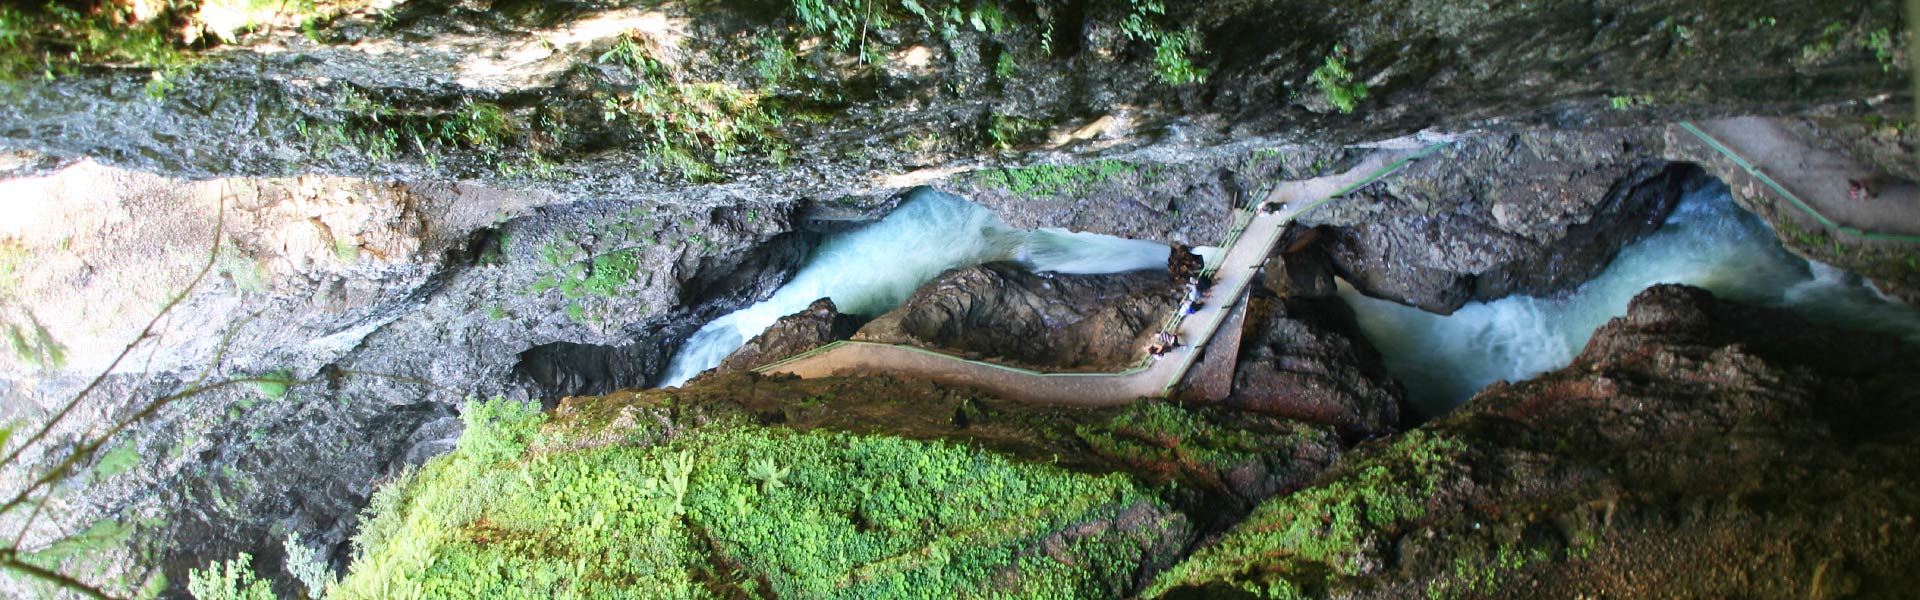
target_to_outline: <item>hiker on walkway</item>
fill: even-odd
[[[1850,200],[1859,201],[1878,197],[1879,185],[1877,178],[1871,178],[1848,179],[1848,196]]]
[[[1166,331],[1156,332],[1155,339],[1156,343],[1160,345],[1167,350],[1171,350],[1180,346],[1178,338],[1175,334]]]

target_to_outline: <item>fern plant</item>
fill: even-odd
[[[1327,57],[1324,64],[1313,72],[1311,76],[1328,102],[1344,114],[1351,114],[1361,101],[1368,97],[1369,91],[1365,83],[1357,80],[1356,75],[1346,64],[1346,48],[1337,44]]]
[[[748,469],[748,475],[754,479],[760,481],[763,493],[784,487],[783,479],[788,472],[788,468],[778,467],[772,459],[763,457],[752,462]]]
[[[248,553],[240,553],[237,558],[224,562],[216,561],[210,564],[206,570],[194,569],[189,572],[188,592],[197,600],[276,600],[268,582],[258,578],[249,566],[252,558]]]

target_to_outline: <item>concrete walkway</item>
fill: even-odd
[[[1825,220],[1842,229],[1906,236],[1920,235],[1920,189],[1905,181],[1880,182],[1877,197],[1857,199],[1848,196],[1848,179],[1868,180],[1874,176],[1874,169],[1843,154],[1816,147],[1802,140],[1775,120],[1756,117],[1743,117],[1691,124],[1711,150],[1724,154],[1770,180],[1792,201],[1803,202],[1817,220]]]
[[[1118,373],[1043,373],[956,357],[920,348],[865,342],[843,341],[756,369],[760,373],[785,373],[807,378],[852,374],[879,374],[931,380],[944,384],[975,387],[1014,400],[1096,406],[1128,404],[1142,397],[1164,396],[1183,376],[1247,289],[1286,225],[1295,215],[1382,177],[1416,157],[1438,148],[1439,144],[1420,150],[1397,150],[1377,152],[1352,169],[1342,174],[1278,184],[1264,200],[1286,204],[1286,208],[1268,215],[1253,211],[1251,219],[1217,262],[1211,301],[1175,326],[1182,346],[1143,366]],[[1243,220],[1248,212],[1236,213]]]

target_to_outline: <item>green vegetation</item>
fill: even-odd
[[[139,463],[141,456],[136,445],[130,441],[123,440],[98,456],[92,472],[91,477],[94,482],[100,482],[129,472]]]
[[[16,359],[27,365],[42,369],[60,369],[66,365],[65,347],[46,329],[30,311],[24,311],[23,323],[10,320],[0,323],[0,330],[4,330],[8,347]]]
[[[1045,122],[1035,119],[1010,115],[992,114],[987,117],[986,133],[992,147],[1001,150],[1009,150],[1015,146],[1034,142],[1038,134],[1044,132],[1047,128]]]
[[[268,399],[278,399],[284,397],[290,385],[297,383],[289,370],[279,369],[257,377],[253,383],[257,390]]]
[[[1365,83],[1359,80],[1346,64],[1347,50],[1343,45],[1336,45],[1326,58],[1325,63],[1310,75],[1319,88],[1325,100],[1343,113],[1350,114],[1355,110],[1360,102],[1368,97],[1369,91]]]
[[[337,584],[337,579],[329,569],[319,552],[301,543],[298,533],[293,533],[283,540],[283,547],[286,554],[285,562],[287,570],[307,591],[307,597],[317,599],[326,597],[331,588]]]
[[[577,437],[536,442],[537,413],[497,402],[469,406],[459,448],[377,492],[356,543],[358,558],[331,598],[649,598],[804,597],[810,598],[1081,597],[1116,595],[1139,567],[1138,542],[1117,531],[1054,537],[1076,523],[1111,517],[1125,507],[1156,501],[1123,477],[1076,474],[1047,466],[1015,463],[971,447],[824,431],[801,432],[757,426],[744,415],[716,419],[693,429],[679,429],[647,417],[631,430],[594,434],[615,443],[580,448]]]
[[[163,21],[156,19],[135,23],[132,7],[118,3],[106,3],[91,10],[74,4],[47,2],[24,8],[0,8],[0,81],[32,77],[52,78],[71,73],[80,65],[111,64],[164,70],[181,66],[186,61],[175,48],[175,40]]]
[[[143,583],[141,575],[113,567],[119,562],[113,557],[124,549],[132,538],[135,526],[130,519],[103,518],[79,533],[63,538],[36,551],[21,553],[18,557],[19,562],[39,568],[73,575],[83,579],[123,589],[143,588],[142,599],[156,596],[159,588],[164,587],[164,577],[154,576]],[[53,598],[71,590],[43,579],[22,579],[38,592],[37,597]]]
[[[1887,28],[1882,28],[1869,34],[1866,38],[1858,43],[1861,49],[1873,52],[1883,71],[1889,73],[1893,72],[1897,67],[1896,59],[1898,52],[1892,32]]]
[[[535,294],[557,289],[569,303],[565,311],[574,322],[586,322],[588,318],[586,307],[579,302],[591,298],[612,298],[618,296],[644,271],[640,266],[641,249],[625,249],[595,256],[591,260],[575,262],[569,260],[570,255],[564,246],[556,244],[547,247],[542,254],[548,265],[557,269],[553,273],[536,281],[530,291]]]
[[[1814,40],[1802,46],[1801,60],[1807,62],[1817,61],[1832,56],[1846,33],[1847,27],[1841,23],[1832,23],[1822,30],[1818,37]]]
[[[361,94],[346,94],[329,111],[329,116],[297,119],[292,126],[314,156],[324,161],[340,150],[350,150],[372,160],[388,160],[401,155],[414,155],[437,167],[444,154],[475,155],[504,175],[530,174],[546,176],[553,175],[550,151],[569,130],[562,115],[551,106],[535,110],[526,116],[517,116],[498,104],[468,99],[452,111],[406,111]],[[341,248],[335,248],[343,262],[351,260]]]
[[[1017,168],[982,170],[970,174],[970,181],[977,185],[1001,189],[1023,197],[1062,195],[1112,180],[1116,177],[1139,174],[1144,178],[1151,178],[1154,174],[1153,168],[1116,160],[1100,160],[1078,165],[1040,165]]]
[[[1052,54],[1055,28],[1051,10],[1035,10],[1023,19],[1023,11],[1010,12],[1008,5],[990,0],[902,0],[897,6],[908,14],[896,14],[894,3],[869,0],[792,0],[793,9],[805,32],[825,39],[831,52],[858,57],[863,62],[881,62],[887,49],[877,33],[897,27],[907,16],[916,17],[923,27],[951,48],[966,31],[993,36],[1020,50],[1032,50],[1036,56]],[[1203,82],[1209,73],[1194,63],[1194,54],[1200,50],[1199,37],[1190,29],[1171,27],[1164,0],[1108,0],[1089,10],[1117,17],[1119,29],[1132,41],[1151,47],[1154,76],[1169,85],[1183,85]],[[997,76],[1004,78],[1014,75],[1017,62],[1005,53],[994,63]]]
[[[1192,53],[1199,48],[1197,38],[1191,30],[1170,30],[1160,25],[1166,11],[1163,0],[1128,0],[1131,11],[1121,22],[1121,28],[1130,39],[1150,44],[1154,51],[1155,76],[1169,85],[1179,85],[1203,82],[1208,74],[1207,70],[1196,67],[1192,61]]]
[[[718,169],[747,154],[766,154],[781,162],[788,146],[776,134],[784,119],[771,103],[763,102],[761,95],[721,82],[685,82],[671,67],[647,54],[642,40],[629,35],[600,57],[598,62],[623,66],[638,81],[629,93],[605,94],[601,99],[603,120],[629,125],[638,137],[653,166],[693,182],[711,182],[723,180]],[[764,65],[761,72],[779,71],[785,67]]]
[[[242,552],[237,558],[223,562],[215,561],[205,571],[194,569],[190,571],[188,590],[196,600],[276,600],[267,581],[256,577],[250,566],[253,557]]]
[[[1143,400],[1106,422],[1098,425],[1082,425],[1075,428],[1076,435],[1098,454],[1150,471],[1158,471],[1168,466],[1178,469],[1180,473],[1167,473],[1190,483],[1213,483],[1222,474],[1279,452],[1283,453],[1296,446],[1301,436],[1312,435],[1311,427],[1297,422],[1289,422],[1277,429],[1251,428],[1224,424],[1200,411],[1159,400]]]
[[[230,238],[221,242],[214,259],[213,272],[221,278],[229,282],[238,290],[244,292],[261,292],[267,290],[270,284],[266,270],[256,258],[242,250]]]
[[[1457,440],[1416,429],[1353,468],[1293,494],[1265,502],[1215,546],[1205,548],[1159,576],[1142,596],[1154,598],[1182,585],[1229,584],[1264,598],[1297,598],[1318,579],[1357,576],[1370,559],[1366,554],[1390,545],[1391,538],[1425,515],[1453,461],[1465,449]]]
[[[1637,95],[1618,95],[1609,97],[1609,101],[1610,107],[1614,110],[1621,111],[1628,110],[1636,106],[1646,106],[1654,104],[1654,98],[1648,94],[1639,94]]]

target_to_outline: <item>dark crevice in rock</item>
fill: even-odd
[[[535,347],[522,353],[513,371],[515,377],[531,383],[541,397],[553,401],[566,396],[602,395],[619,389],[646,387],[665,366],[668,355],[660,344],[641,342],[619,346],[558,342]]]

